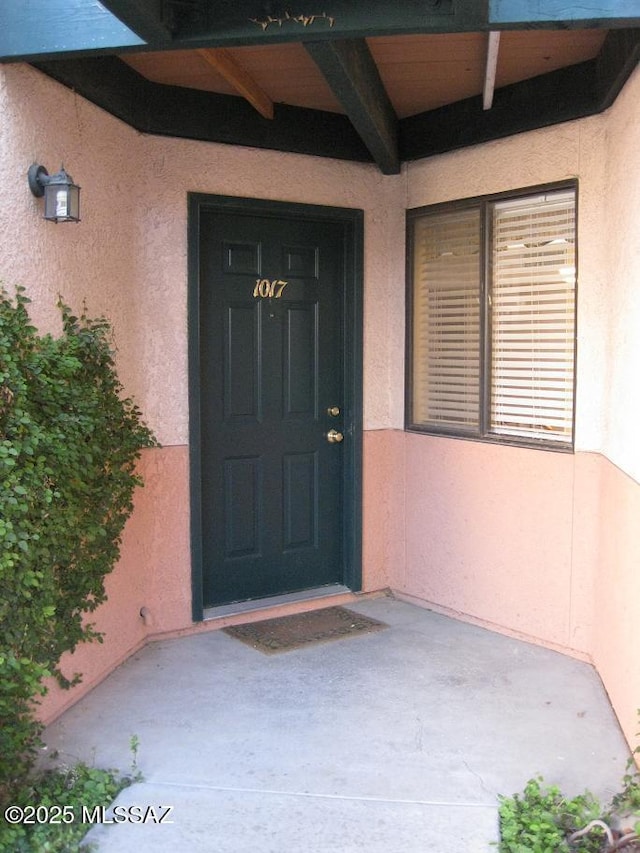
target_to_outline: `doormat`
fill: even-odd
[[[328,608],[225,628],[224,632],[266,654],[275,654],[311,645],[374,632],[388,627],[385,623],[342,607],[334,606]]]

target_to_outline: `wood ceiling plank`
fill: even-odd
[[[489,111],[482,110],[482,98],[478,96],[447,105],[441,108],[407,118],[400,122],[400,147],[402,160],[415,160],[535,129],[595,114],[600,111],[601,103],[595,90],[596,60],[591,60],[495,90],[493,108]]]
[[[264,119],[242,98],[197,90],[157,84],[147,80],[118,58],[106,56],[69,60],[44,60],[33,64],[36,68],[144,133],[290,152],[345,160],[372,163],[372,156],[346,116],[276,104],[274,121]]]
[[[464,34],[408,36],[399,38],[373,38],[367,40],[385,87],[400,119],[481,93],[484,79],[486,52],[486,35],[482,33]]]
[[[274,106],[273,102],[256,81],[234,57],[225,49],[205,49],[197,49],[197,54],[220,75],[265,118],[274,119]]]
[[[396,115],[401,119],[478,95],[482,92],[486,54],[486,33],[455,33],[451,34],[378,37],[366,40]],[[228,53],[242,66],[273,102],[340,113],[344,110],[314,62],[300,43],[228,48]],[[502,31],[496,84],[499,88],[593,58],[598,54],[606,36],[603,30],[536,31]],[[124,54],[121,58],[146,77],[156,82],[234,95],[235,89],[193,50]]]
[[[230,53],[236,58],[270,95],[274,102],[340,113],[344,113],[344,109],[337,99],[317,66],[301,43],[288,43],[279,45],[231,48]]]
[[[35,67],[144,133],[294,152],[361,162],[372,162],[371,155],[346,116],[276,104],[274,122],[264,120],[241,98],[151,83],[123,62],[113,57],[94,57],[71,60],[52,60],[34,63]],[[537,128],[596,114],[609,107],[640,59],[640,29],[612,30],[595,58],[496,90],[493,110],[483,112],[481,98],[474,97],[398,121],[400,157],[403,161],[423,158]]]
[[[148,80],[165,85],[170,85],[215,92],[222,94],[235,94],[235,90],[221,75],[216,73],[212,67],[204,63],[195,50],[176,51],[154,52],[127,54],[121,56],[120,59]]]
[[[316,65],[301,44],[285,44],[281,45],[226,49],[230,56],[239,63],[273,102],[339,113],[344,112]],[[236,94],[235,88],[209,64],[204,63],[196,50],[132,53],[124,54],[119,58],[149,80],[167,85],[173,85],[226,94]]]
[[[595,58],[601,49],[607,34],[607,30],[574,30],[570,31],[503,31],[501,37],[500,56],[496,79],[496,88],[502,87],[588,60]]]
[[[479,95],[483,90],[486,56],[486,33],[462,33],[458,34],[371,38],[368,42],[385,86],[400,119]],[[594,58],[604,42],[606,30],[535,31],[502,31],[499,59],[496,75],[496,89]]]

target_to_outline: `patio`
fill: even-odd
[[[62,761],[82,760],[127,771],[131,764],[130,738],[139,738],[138,765],[145,779],[121,793],[118,805],[174,806],[166,824],[107,824],[95,827],[88,836],[101,851],[191,851],[282,853],[286,850],[399,853],[458,850],[487,852],[497,837],[497,795],[520,791],[528,779],[539,773],[571,795],[588,788],[606,801],[617,788],[629,753],[599,678],[590,665],[384,596],[360,600],[349,608],[387,623],[386,630],[268,656],[219,631],[153,643],[137,654],[47,729],[45,739],[50,751],[57,750]]]

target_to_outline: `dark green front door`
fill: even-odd
[[[345,489],[345,459],[352,458],[353,424],[353,404],[345,393],[345,347],[348,351],[345,320],[347,238],[343,223],[267,212],[203,209],[199,221],[199,301],[198,312],[200,527],[202,554],[202,590],[204,607],[264,597],[344,582],[350,546],[345,534],[352,521],[345,518],[352,498]]]

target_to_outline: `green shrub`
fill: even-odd
[[[0,299],[0,802],[6,802],[12,789],[26,777],[38,746],[40,727],[33,717],[35,699],[43,692],[42,679],[53,674],[66,687],[80,680],[78,673],[68,680],[58,667],[61,655],[83,642],[102,639],[86,616],[105,601],[104,579],[117,561],[124,524],[132,510],[133,491],[141,483],[135,469],[142,448],[155,444],[134,403],[124,396],[115,371],[109,323],[74,315],[61,303],[62,335],[40,335],[31,323],[23,290],[18,289],[13,299],[2,288]]]
[[[501,797],[499,810],[501,839],[499,846],[500,853],[559,853],[573,851],[584,853],[598,853],[602,850],[604,834],[599,828],[570,847],[567,840],[570,834],[581,829],[591,821],[601,817],[600,803],[589,791],[572,799],[567,799],[555,785],[545,788],[540,784],[543,780],[539,777],[529,780],[522,795],[516,794],[512,797]]]
[[[120,791],[137,779],[119,775],[116,771],[93,768],[81,763],[69,768],[61,768],[47,771],[19,789],[12,797],[14,806],[23,810],[24,819],[14,824],[0,820],[0,853],[74,853],[79,850],[89,850],[88,845],[82,845],[82,839],[91,828],[88,819],[97,807],[107,809]]]

